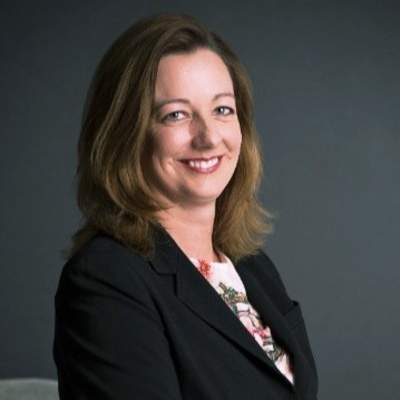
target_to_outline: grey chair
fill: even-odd
[[[33,378],[14,378],[10,379],[0,379],[0,400],[59,400],[58,391],[58,386],[57,381],[49,379]]]

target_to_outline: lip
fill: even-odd
[[[220,161],[223,156],[224,155],[215,155],[208,158],[191,158],[178,160],[183,162],[194,161],[208,161],[215,158],[218,158],[219,160]]]
[[[218,160],[216,164],[206,169],[200,169],[190,166],[189,162],[187,162],[195,159],[189,159],[188,161],[180,160],[185,166],[185,168],[187,168],[191,171],[195,173],[205,174],[209,174],[214,172],[219,168],[222,161],[223,156],[219,156],[215,157],[211,157],[213,158],[217,158]]]

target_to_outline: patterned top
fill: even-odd
[[[190,261],[194,264],[197,269],[207,280],[214,288],[229,307],[239,319],[272,361],[283,375],[288,379],[291,384],[294,384],[294,380],[293,371],[289,356],[274,340],[270,328],[262,322],[258,313],[249,302],[247,298],[245,287],[232,262],[226,255],[223,255],[225,262],[213,262],[209,263],[203,260],[189,257]]]

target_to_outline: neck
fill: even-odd
[[[208,207],[204,207],[186,209],[175,207],[162,211],[157,214],[158,219],[187,257],[191,257],[205,260],[209,262],[222,262],[221,258],[214,248],[212,241],[212,236],[215,211],[215,202]]]

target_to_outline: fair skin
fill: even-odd
[[[156,217],[187,256],[203,259],[209,261],[224,261],[213,248],[212,239],[216,200],[226,187],[234,173],[239,156],[242,136],[236,108],[233,85],[228,69],[217,54],[207,49],[199,49],[192,53],[184,54],[170,54],[161,59],[158,68],[155,91],[155,111],[150,131],[152,140],[152,156],[148,158],[146,169],[149,175],[149,184],[155,197],[169,205],[168,210],[159,212]],[[207,158],[223,155],[220,165],[215,172],[208,174],[199,173],[191,170],[181,159]]]

